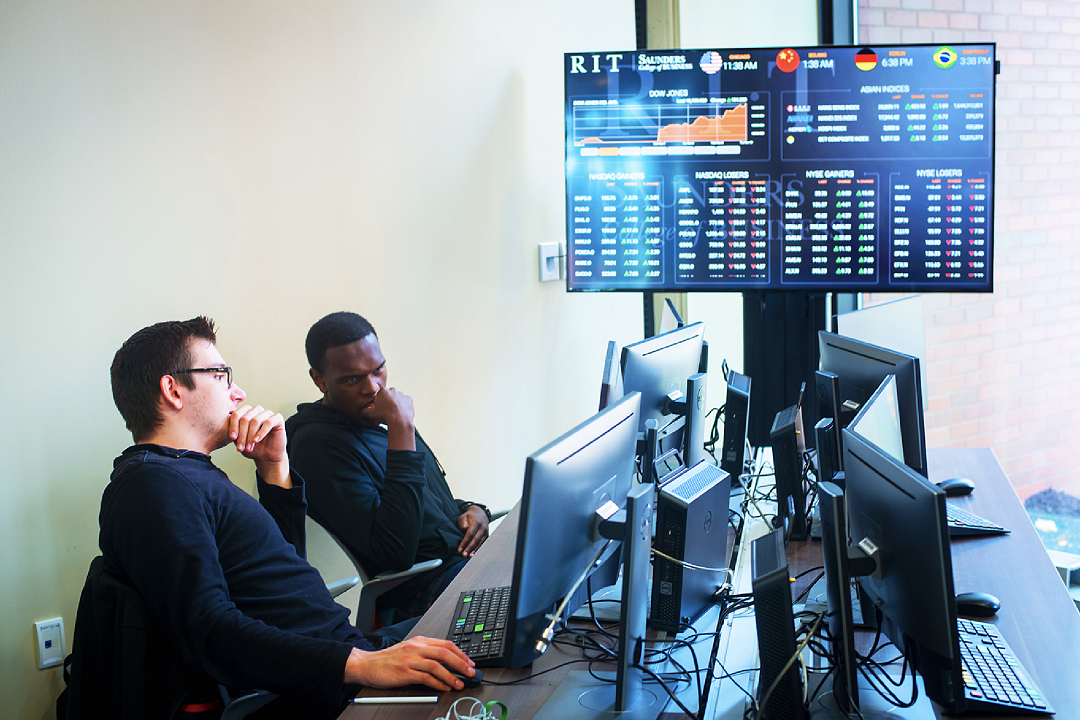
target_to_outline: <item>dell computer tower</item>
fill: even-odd
[[[662,484],[658,489],[656,530],[653,547],[671,557],[701,567],[726,568],[727,534],[731,477],[728,473],[707,462],[702,461]],[[688,569],[657,554],[654,565],[650,625],[657,630],[679,631],[709,607],[716,592],[723,582],[723,573]]]
[[[796,644],[789,571],[782,529],[777,529],[753,541],[751,545],[752,585],[760,662],[757,701],[764,705],[757,717],[767,720],[805,720],[807,715],[803,702],[803,693],[798,663],[789,663],[796,651]],[[772,688],[768,698],[762,697]]]

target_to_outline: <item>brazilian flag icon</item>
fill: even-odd
[[[955,63],[958,58],[957,52],[948,47],[941,47],[934,54],[934,61],[941,69],[948,69]]]

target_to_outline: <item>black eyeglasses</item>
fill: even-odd
[[[210,373],[225,374],[227,381],[227,387],[232,387],[232,375],[233,371],[231,367],[226,366],[224,367],[215,367],[197,368],[185,369],[176,371],[172,374],[205,373]]]

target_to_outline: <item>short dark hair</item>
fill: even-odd
[[[214,320],[201,316],[187,321],[171,321],[158,323],[140,330],[131,336],[115,354],[110,370],[113,399],[135,441],[139,442],[150,436],[163,420],[157,402],[162,377],[190,367],[193,359],[191,348],[193,340],[198,339],[216,343]],[[189,374],[176,374],[175,379],[185,387],[194,388],[195,379]]]
[[[306,337],[305,348],[308,361],[311,367],[320,373],[324,372],[326,351],[330,348],[350,344],[370,335],[377,335],[371,323],[356,313],[340,311],[325,316],[312,325]]]

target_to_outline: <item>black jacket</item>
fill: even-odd
[[[309,515],[340,538],[370,574],[408,569],[413,563],[439,558],[445,566],[427,575],[442,573],[448,564],[462,560],[456,549],[465,534],[455,523],[470,502],[454,499],[438,460],[417,433],[417,451],[389,450],[387,432],[381,428],[366,428],[317,402],[298,405],[297,412],[286,423],[290,463],[306,478]],[[380,607],[390,607],[429,583],[432,578],[423,575],[388,593]]]
[[[70,720],[169,720],[193,692],[200,692],[203,699],[217,697],[217,686],[208,679],[199,677],[185,667],[160,626],[150,615],[138,591],[121,577],[105,570],[103,557],[98,556],[91,564],[78,607],[71,659],[71,677],[67,691],[67,705],[64,717]]]

